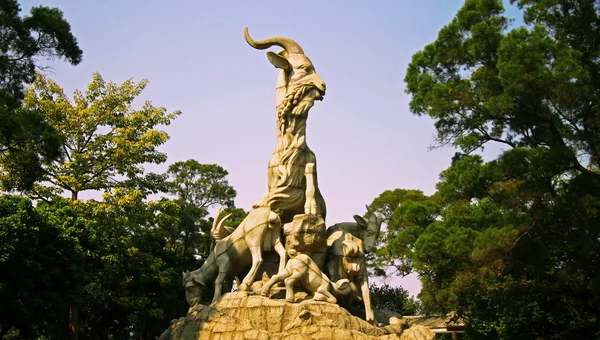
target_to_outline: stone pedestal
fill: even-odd
[[[211,306],[197,305],[189,310],[187,316],[174,321],[158,340],[239,339],[401,339],[417,339],[428,340],[433,339],[434,333],[425,327],[413,326],[407,329],[401,325],[392,325],[384,327],[376,327],[357,317],[337,305],[308,299],[305,293],[297,293],[298,303],[288,303],[282,299],[269,298],[238,292],[224,294],[220,301]]]

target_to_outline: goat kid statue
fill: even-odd
[[[229,289],[235,275],[239,275],[241,270],[251,264],[251,268],[238,288],[239,291],[247,291],[252,283],[260,265],[263,261],[261,252],[274,249],[280,257],[279,272],[284,272],[287,255],[284,247],[280,239],[281,229],[281,222],[279,216],[268,208],[264,207],[252,210],[236,229],[226,227],[224,223],[230,215],[220,218],[220,208],[215,218],[211,232],[216,241],[216,244],[201,267],[195,271],[183,273],[183,283],[186,293],[186,299],[189,305],[193,306],[199,302],[210,281],[214,280],[215,288],[212,304],[220,298],[224,284],[227,283]]]
[[[366,320],[372,324],[376,323],[372,306],[371,301],[365,255],[371,251],[375,245],[381,226],[382,218],[378,216],[367,206],[367,209],[370,214],[368,222],[358,215],[353,216],[356,222],[347,222],[335,224],[327,229],[327,258],[326,271],[330,279],[334,282],[344,279],[349,279],[352,294],[348,294],[349,298],[361,300],[364,304],[365,308]]]
[[[331,289],[336,295],[346,295],[350,293],[349,280],[343,279],[338,282],[331,282],[318,266],[308,255],[296,252],[295,250],[290,250],[288,254],[290,258],[287,263],[284,272],[275,275],[261,288],[261,295],[265,296],[269,294],[271,287],[275,284],[284,281],[286,288],[286,300],[289,302],[295,302],[294,289],[295,282],[299,282],[303,289],[313,295],[314,301],[323,301],[331,303],[336,303],[336,297],[330,293]]]

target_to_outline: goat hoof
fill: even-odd
[[[249,289],[249,285],[247,283],[243,283],[239,286],[238,290],[244,292],[248,291]]]

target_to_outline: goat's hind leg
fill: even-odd
[[[293,287],[293,286],[297,279],[301,278],[303,274],[303,273],[298,270],[293,270],[292,274],[287,278],[284,280],[286,288],[286,301],[291,302],[295,302],[295,293]]]
[[[319,301],[323,301],[334,304],[337,302],[337,299],[330,293],[328,288],[330,284],[328,280],[324,280],[317,290],[314,295],[314,300]]]
[[[281,274],[285,272],[286,263],[287,259],[287,253],[284,247],[279,238],[278,237],[275,244],[274,245],[274,249],[278,254],[280,257],[279,269],[278,274]]]

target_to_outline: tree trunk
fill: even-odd
[[[78,335],[77,331],[78,323],[79,307],[77,306],[71,306],[69,310],[69,339],[72,340],[76,340],[78,339]]]
[[[79,306],[76,304],[72,304],[69,308],[69,328],[68,326],[69,338],[71,340],[77,340],[78,338],[78,326]],[[71,201],[76,201],[78,196],[78,192],[76,191],[72,191],[72,194]]]

